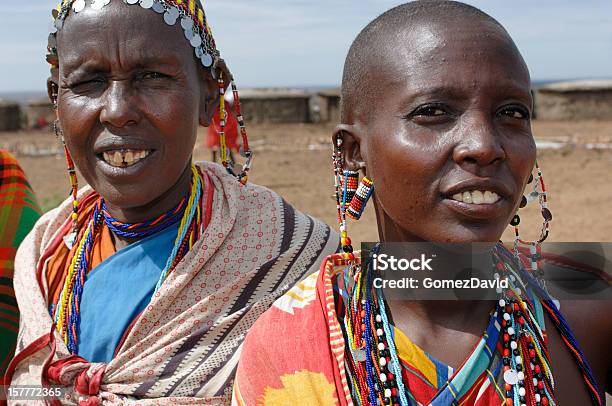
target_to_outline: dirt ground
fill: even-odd
[[[534,133],[539,141],[557,142],[565,144],[560,149],[540,149],[539,158],[549,193],[550,207],[554,216],[550,241],[612,241],[612,143],[612,122],[546,122],[534,121]],[[251,180],[274,190],[299,209],[336,227],[335,206],[332,196],[332,175],[330,137],[332,126],[298,124],[294,125],[259,125],[248,128],[255,156]],[[18,133],[0,133],[0,147],[15,151],[44,209],[51,209],[67,196],[69,186],[62,155],[40,156],[28,156],[46,149],[58,149],[59,145],[54,136],[47,132],[22,132]],[[361,221],[349,225],[353,242],[378,240],[373,210],[370,206]],[[522,216],[522,231],[527,238],[536,236],[542,221],[534,201]],[[204,148],[203,130],[194,153],[196,160],[210,159],[210,152]],[[588,149],[597,143],[600,148]],[[506,233],[505,238],[511,239],[511,233]]]

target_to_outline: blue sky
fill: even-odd
[[[228,61],[240,86],[306,86],[337,85],[340,80],[343,61],[351,41],[363,26],[382,12],[402,2],[385,0],[204,0],[208,17],[223,57]],[[612,0],[511,0],[467,0],[466,2],[482,9],[502,23],[514,38],[530,68],[534,80],[577,78],[612,78]],[[49,17],[56,0],[29,0],[9,1],[3,0],[0,5],[2,20],[0,27],[0,92],[44,90],[48,69],[44,59]]]

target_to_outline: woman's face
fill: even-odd
[[[66,143],[79,170],[90,185],[105,198],[110,209],[119,214],[139,209],[145,219],[159,211],[159,201],[168,210],[187,192],[190,181],[189,166],[199,124],[206,124],[216,96],[214,92],[215,84],[196,62],[193,51],[179,26],[167,26],[160,15],[137,6],[130,6],[116,0],[100,10],[94,10],[89,7],[77,14],[71,12],[58,36],[59,76],[58,113]]]
[[[375,183],[375,201],[381,238],[387,241],[484,242],[498,241],[516,210],[535,161],[536,149],[530,126],[532,103],[529,74],[521,57],[505,34],[494,27],[454,26],[422,27],[406,33],[390,58],[384,72],[373,73],[386,93],[372,105],[368,120],[360,137],[360,151],[367,173]]]

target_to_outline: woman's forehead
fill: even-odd
[[[464,24],[455,26],[428,25],[405,30],[397,35],[386,48],[384,58],[379,58],[379,62],[384,68],[374,67],[373,71],[383,72],[389,85],[399,82],[409,82],[415,85],[415,90],[434,89],[471,86],[490,83],[499,87],[518,90],[523,89],[528,91],[530,86],[529,72],[523,59],[513,42],[502,29],[479,29],[478,25],[470,27]]]

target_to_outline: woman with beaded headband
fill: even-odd
[[[610,367],[611,319],[609,302],[560,302],[564,315],[538,281],[539,243],[524,243],[517,232],[516,252],[526,252],[530,261],[517,260],[512,251],[498,242],[509,223],[518,228],[517,210],[531,199],[539,200],[544,221],[540,242],[546,238],[551,215],[547,203],[543,179],[535,161],[536,151],[530,123],[532,100],[528,69],[509,35],[496,20],[474,7],[453,1],[433,0],[408,3],[391,9],[370,23],[356,38],[346,59],[342,87],[342,122],[333,134],[336,196],[343,252],[328,257],[318,273],[306,279],[276,302],[255,324],[246,337],[236,376],[233,398],[234,404],[403,405],[604,405],[603,385]],[[346,217],[359,218],[368,199],[373,199],[381,242],[486,243],[488,249],[476,256],[487,258],[486,275],[508,280],[508,286],[499,285],[495,300],[420,300],[400,298],[373,281],[383,275],[373,269],[372,258],[353,251],[347,229]],[[442,271],[435,267],[423,272],[435,279]],[[274,336],[275,345],[270,347],[271,332],[283,332]],[[357,171],[365,175],[360,184]],[[371,250],[386,249],[384,243]]]
[[[258,316],[337,247],[337,236],[325,225],[294,210],[272,191],[246,182],[251,156],[233,78],[220,56],[199,0],[65,0],[54,12],[47,59],[53,67],[48,91],[57,111],[56,134],[64,144],[72,188],[71,198],[42,217],[21,247],[16,262],[16,292],[22,315],[17,352],[9,367],[7,383],[14,385],[50,385],[64,387],[71,403],[220,404],[228,404],[234,373],[244,335]],[[224,95],[230,79],[246,163],[241,172],[236,174],[226,155],[222,130],[220,135],[223,166],[209,163],[191,164],[198,125],[207,126],[218,107],[222,129],[225,116]],[[76,168],[90,186],[78,190]]]

